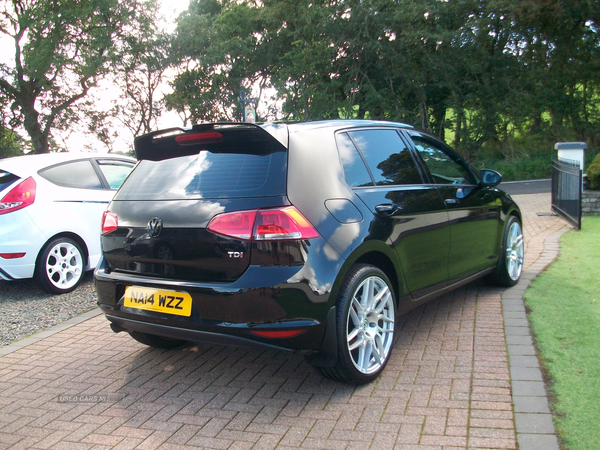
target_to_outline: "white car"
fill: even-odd
[[[4,159],[0,159],[0,279],[9,280],[33,278],[44,291],[56,294],[70,292],[79,284],[85,271],[94,269],[100,257],[100,226],[102,215],[117,190],[135,165],[136,160],[125,156],[66,153],[52,153],[39,155],[28,155]]]

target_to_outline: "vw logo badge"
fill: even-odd
[[[157,238],[161,233],[163,228],[163,220],[157,217],[155,217],[149,221],[147,227],[148,232],[149,236],[153,238]]]

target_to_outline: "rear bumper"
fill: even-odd
[[[232,346],[250,348],[266,348],[280,350],[291,351],[291,349],[264,342],[260,342],[245,338],[226,334],[189,329],[140,321],[111,315],[109,312],[104,315],[111,323],[111,328],[116,332],[125,331],[127,332],[136,331],[169,338],[207,344]]]
[[[327,326],[329,292],[314,291],[308,280],[297,275],[303,267],[250,267],[242,277],[233,283],[191,283],[165,279],[150,278],[107,271],[105,261],[101,260],[95,272],[95,280],[99,306],[118,331],[137,331],[175,339],[223,345],[305,351],[309,353],[321,350]],[[123,296],[127,286],[141,286],[189,293],[192,298],[192,311],[190,317],[186,317],[123,307]],[[257,335],[252,332],[280,332],[289,330],[302,331],[298,335],[290,337],[266,337]]]
[[[36,261],[39,251],[46,241],[46,237],[41,231],[33,222],[25,210],[20,210],[5,214],[0,216],[0,253],[25,253],[24,257],[12,259],[7,259],[0,257],[0,279],[9,280],[28,278],[32,278],[34,274]]]

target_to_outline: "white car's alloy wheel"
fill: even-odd
[[[41,288],[50,293],[59,294],[69,292],[76,288],[83,276],[85,267],[84,259],[84,255],[79,245],[71,239],[59,237],[48,242],[41,252],[38,261],[35,277]]]
[[[70,243],[66,242],[61,242],[53,247],[50,251],[46,260],[46,271],[50,282],[59,289],[68,289],[74,286],[79,280],[83,272],[83,267],[82,256],[78,248]]]

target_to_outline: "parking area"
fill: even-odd
[[[526,256],[524,277],[517,286],[506,291],[477,282],[437,299],[403,317],[398,325],[399,336],[390,361],[382,376],[370,385],[355,387],[323,379],[295,353],[196,345],[169,351],[149,349],[123,333],[113,334],[103,316],[94,311],[0,349],[0,448],[105,449],[175,449],[198,448],[222,449],[297,448],[324,449],[426,449],[430,450],[471,449],[558,449],[544,388],[521,297],[529,282],[556,256],[559,236],[570,228],[560,217],[536,214],[550,211],[550,194],[513,196],[523,210]]]

